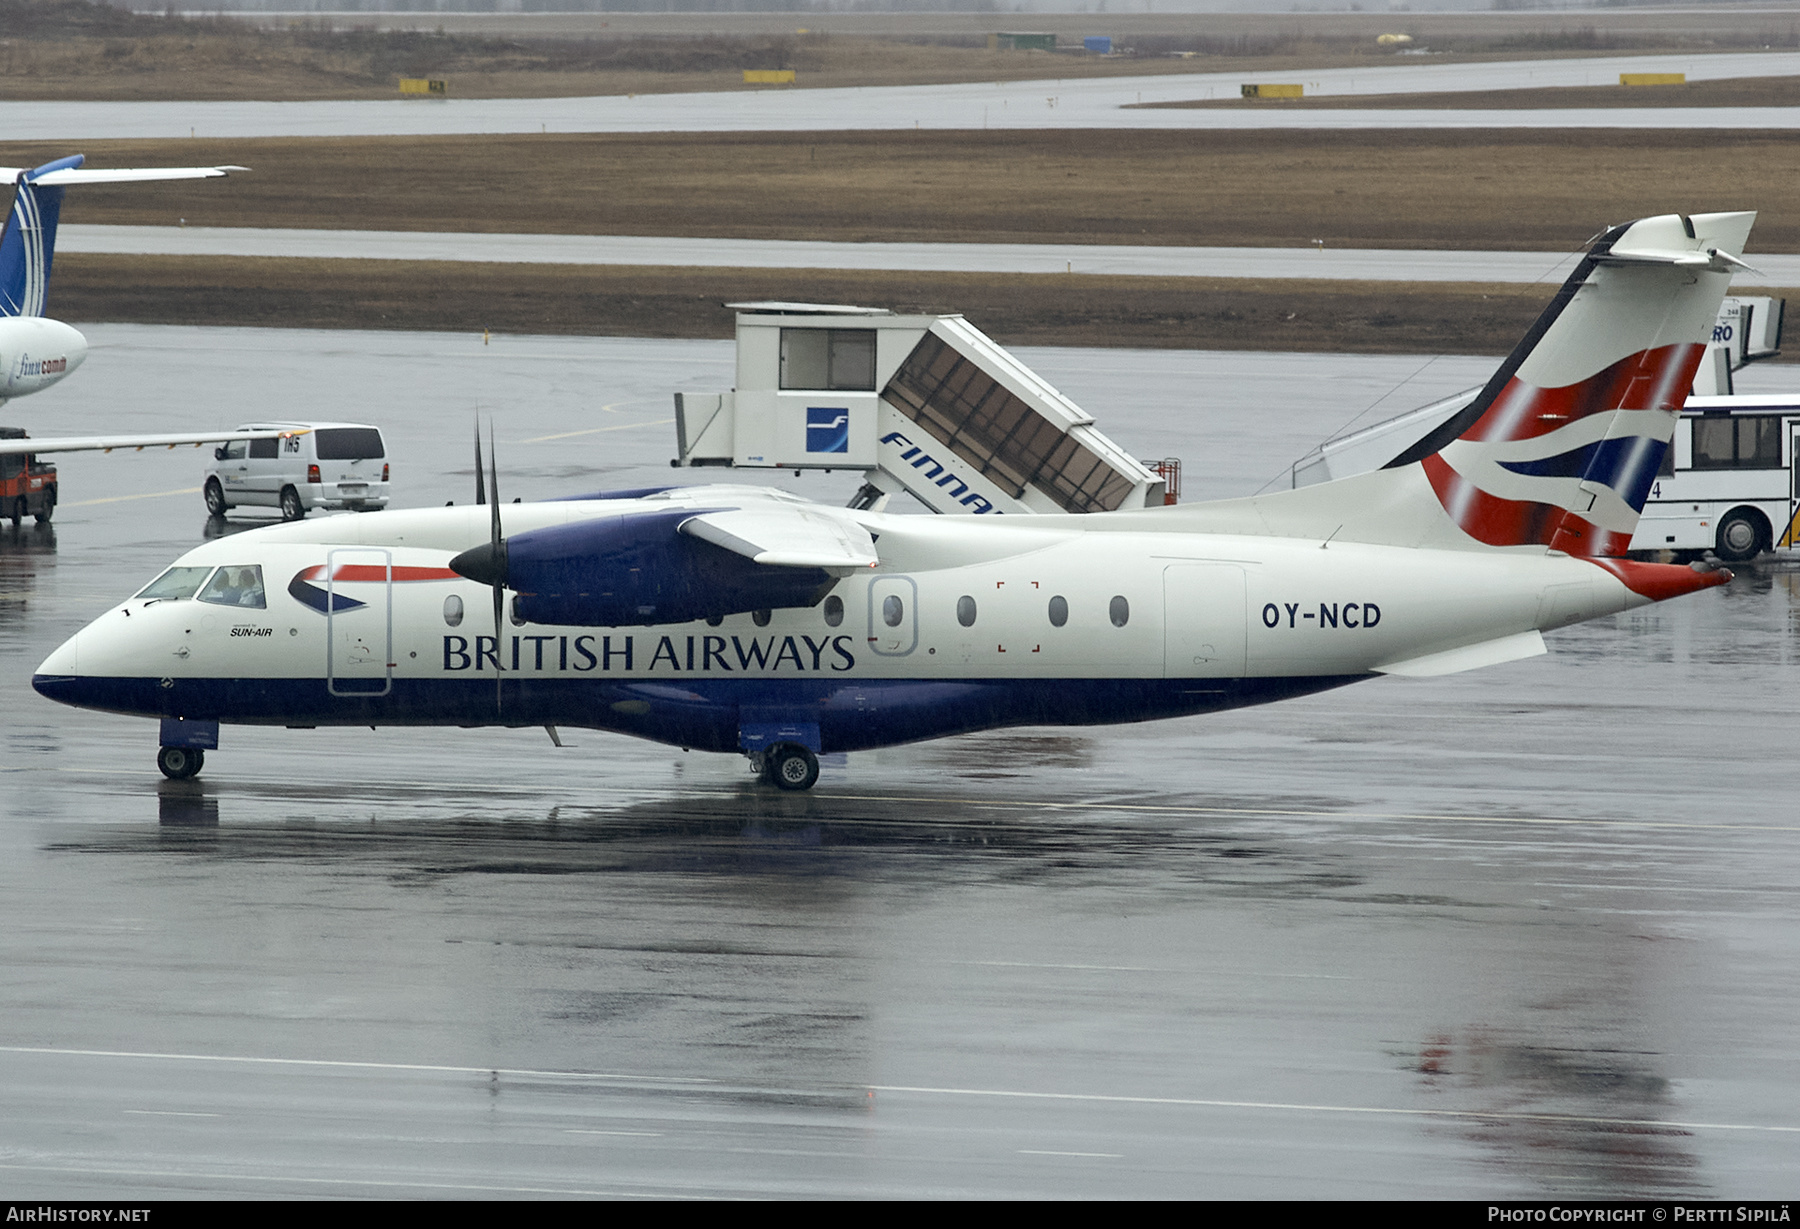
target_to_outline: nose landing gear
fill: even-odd
[[[164,718],[161,722],[157,767],[167,778],[174,780],[185,780],[199,773],[204,765],[204,750],[218,748],[219,722],[211,720]]]
[[[166,777],[173,780],[189,779],[199,773],[204,764],[204,753],[201,749],[188,747],[162,746],[157,755],[157,766]]]

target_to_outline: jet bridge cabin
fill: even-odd
[[[1106,438],[1084,411],[960,316],[908,315],[861,307],[780,303],[736,304],[737,386],[727,393],[676,393],[677,466],[864,470],[866,483],[854,506],[880,507],[894,494],[908,491],[934,511],[953,514],[1097,512],[1170,503],[1169,482]]]

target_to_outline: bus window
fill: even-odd
[[[1772,415],[1701,416],[1692,423],[1692,469],[1775,469],[1781,467],[1781,417]]]

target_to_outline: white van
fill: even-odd
[[[210,514],[221,517],[230,508],[243,506],[279,508],[284,520],[298,520],[314,509],[370,511],[385,508],[389,498],[389,466],[380,429],[370,425],[332,422],[257,422],[237,428],[242,431],[281,431],[279,438],[231,441],[214,450],[214,461],[208,465],[202,494]]]

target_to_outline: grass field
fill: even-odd
[[[1064,132],[607,135],[79,143],[95,166],[237,162],[253,169],[222,182],[88,187],[69,194],[63,217],[72,222],[376,229],[886,240],[1299,246],[1573,250],[1607,224],[1655,213],[1759,208],[1753,251],[1800,251],[1800,144],[1787,133],[1658,131],[1620,135],[1593,131],[1509,130],[1424,132]],[[0,143],[0,164],[31,165],[72,151],[68,145]]]
[[[72,253],[58,258],[50,308],[59,319],[333,328],[383,328],[686,337],[730,337],[734,315],[723,303],[768,299],[873,305],[905,311],[961,312],[1003,343],[1219,349],[1498,353],[1508,350],[1552,296],[1553,286],[1415,285],[1353,282],[717,269],[329,260],[104,256]]]
[[[28,166],[79,150],[96,166],[238,163],[253,169],[222,182],[85,187],[67,197],[64,222],[901,241],[1577,250],[1604,225],[1658,212],[1761,209],[1753,251],[1800,251],[1800,207],[1789,188],[1800,171],[1800,146],[1786,134],[1711,131],[1155,132],[1126,131],[609,135],[0,144],[0,162]],[[1510,347],[1548,298],[1550,287],[581,267],[400,262],[147,258],[64,254],[57,259],[52,308],[65,319],[715,336],[731,331],[724,300],[783,298],[963,312],[1007,342],[1313,350],[1501,352]],[[1324,62],[1391,62],[1351,38],[1310,42],[1288,34],[1202,46],[1212,58],[1104,60],[992,53],[976,46],[787,35],[539,41],[298,27],[262,33],[232,22],[163,20],[75,0],[0,0],[0,97],[390,97],[397,75],[452,75],[454,93],[523,95],[721,87],[747,67],[796,67],[813,84],[991,79],[1056,74],[1243,69],[1247,76]],[[1799,102],[1793,82],[1776,79],[1628,90],[1614,87],[1499,95],[1390,96],[1391,105],[1719,105]],[[1505,49],[1539,55],[1614,49],[1546,33],[1543,44]],[[1373,105],[1364,98],[1273,105]]]

